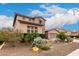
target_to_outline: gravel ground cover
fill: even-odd
[[[14,46],[10,46],[10,44],[6,44],[2,49],[1,51],[0,49],[0,55],[3,56],[65,56],[72,52],[73,51],[79,48],[79,43],[74,42],[72,43],[65,43],[57,42],[59,43],[52,42],[51,45],[52,43],[52,48],[50,50],[44,51],[41,50],[37,52],[36,53],[32,52],[31,47],[32,46],[21,43],[16,43],[16,45]]]

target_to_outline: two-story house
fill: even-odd
[[[42,34],[46,33],[45,32],[45,22],[46,20],[44,18],[40,17],[32,17],[26,16],[19,14],[15,14],[14,22],[13,23],[14,31],[20,31],[22,33],[26,33],[31,32],[29,33],[34,32],[36,32]]]

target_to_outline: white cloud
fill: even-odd
[[[55,14],[57,15],[50,17],[52,18],[47,18],[48,20],[46,22],[47,29],[48,28],[61,27],[62,27],[67,24],[74,24],[78,22],[79,20],[79,12],[75,12],[75,15],[73,14],[74,12],[72,11],[71,13],[69,9],[68,13],[64,14]]]
[[[30,13],[33,15],[35,15],[40,14],[38,15],[43,15],[43,13],[42,12],[38,10],[35,10]]]
[[[49,28],[47,29],[57,27],[62,27],[67,24],[74,24],[78,22],[79,20],[79,8],[75,8],[69,9],[63,8],[56,5],[47,6],[44,4],[39,6],[41,7],[40,8],[44,9],[46,11],[33,10],[32,11],[33,16],[34,15],[38,15],[39,13],[39,17],[41,14],[41,16],[46,18],[47,22],[46,20],[46,28]],[[49,16],[50,16],[50,17],[49,18]]]
[[[41,7],[40,8],[44,9],[45,11],[36,10],[32,10],[31,15],[36,15],[46,17],[50,17],[58,13],[66,13],[67,11],[67,9],[59,7],[54,5],[50,6],[47,6],[44,4],[39,6]]]
[[[46,10],[45,13],[49,13],[53,15],[53,14],[62,13],[66,13],[67,11],[67,9],[59,7],[55,5],[48,6],[42,5],[40,5],[40,7]]]
[[[12,27],[13,21],[13,17],[10,16],[10,17],[4,15],[0,15],[0,28],[5,27]]]

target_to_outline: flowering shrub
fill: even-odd
[[[38,52],[39,48],[37,47],[32,47],[32,51],[34,52]]]

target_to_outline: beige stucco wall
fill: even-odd
[[[18,30],[19,31],[23,33],[26,33],[27,31],[27,24],[21,24],[21,23],[17,21],[15,27],[14,26],[14,31]]]
[[[55,30],[50,30],[52,31],[48,31],[48,33],[59,33]]]
[[[27,33],[27,26],[29,25],[30,26],[34,26],[38,28],[38,33],[42,34],[43,32],[44,34],[44,26],[37,26],[28,24],[24,24],[17,21],[16,20],[16,24],[14,28],[15,32],[17,30],[22,32],[23,33]]]
[[[37,18],[36,17],[34,23],[41,24],[39,22],[41,19],[42,23],[43,24],[46,22],[40,18],[39,19]]]
[[[17,16],[16,19],[19,20],[23,20],[23,17],[19,16]]]
[[[28,24],[24,24],[19,22],[18,20],[25,20],[23,21],[33,22],[28,20],[30,19],[26,18],[24,18],[20,16],[17,16],[16,21],[14,27],[14,31],[18,30],[19,31],[23,33],[27,33],[27,26],[30,25],[28,26],[33,26],[38,27],[38,33],[42,34],[43,32],[44,34],[45,26],[40,26]],[[39,25],[39,19],[36,18],[34,21],[34,23],[38,23]],[[42,20],[43,23],[46,21]]]
[[[50,30],[52,31],[48,31],[48,39],[50,39],[55,38],[58,33],[56,30]]]
[[[33,22],[33,20],[29,21],[29,19],[27,17],[17,16],[16,20],[17,19],[18,20],[22,20],[30,22]],[[35,18],[34,23],[40,24],[39,23],[40,19],[44,25],[45,24],[45,20],[43,20],[40,18]]]
[[[46,33],[44,31],[44,26],[38,26],[38,33],[42,34]]]

